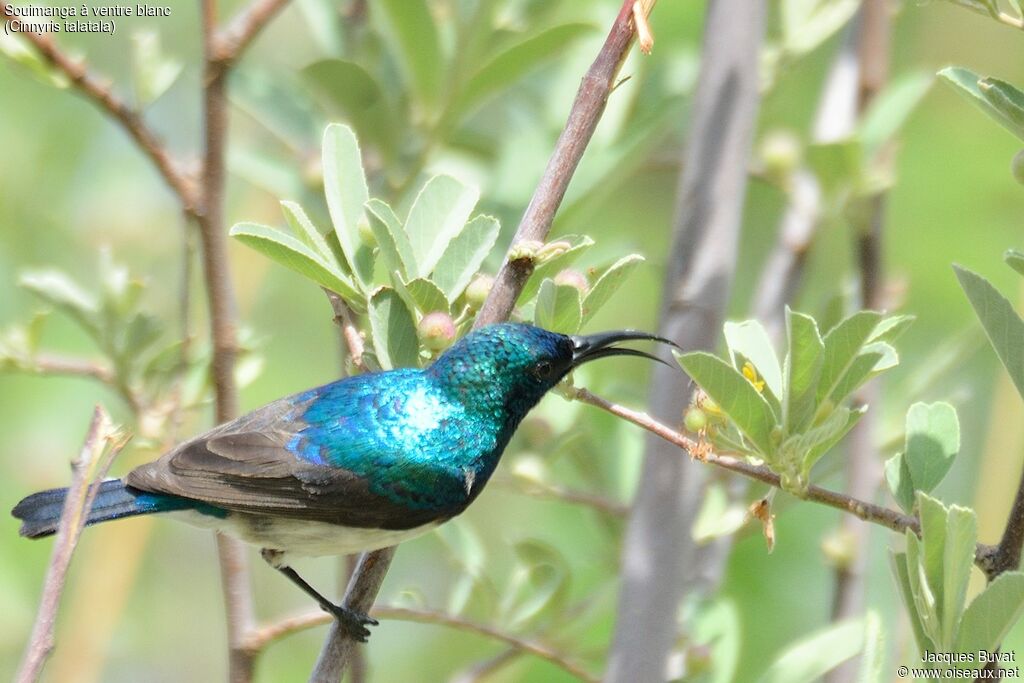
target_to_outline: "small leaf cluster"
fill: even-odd
[[[209,387],[208,371],[209,352],[199,349],[184,356],[181,341],[166,342],[166,325],[159,317],[143,309],[141,301],[147,285],[140,279],[132,276],[125,266],[114,261],[108,251],[101,250],[97,271],[101,279],[95,288],[86,288],[62,271],[52,268],[23,272],[18,284],[50,307],[38,313],[26,324],[10,327],[0,340],[0,370],[46,374],[87,374],[112,386],[137,416],[145,412],[151,420],[163,412],[172,385],[183,379],[182,394],[175,399],[185,406],[197,405],[206,399]],[[41,345],[45,322],[54,310],[64,315],[93,342],[104,360],[69,357],[46,351]],[[253,379],[261,367],[261,359],[253,353],[250,343],[243,340],[240,346],[240,361],[237,370],[242,382]],[[151,432],[157,427],[152,424],[144,431]]]
[[[1020,139],[1024,141],[1024,92],[1009,83],[993,77],[983,77],[964,67],[952,66],[939,71],[939,75],[959,92],[993,119]]]
[[[490,277],[478,273],[494,248],[501,228],[494,217],[474,213],[480,193],[447,175],[429,178],[417,195],[404,221],[383,199],[370,198],[360,149],[354,132],[347,126],[332,123],[325,131],[322,157],[326,199],[333,229],[324,235],[300,205],[287,200],[281,203],[290,232],[252,222],[233,226],[230,235],[339,296],[354,313],[366,316],[372,342],[371,364],[382,369],[419,366],[468,330],[490,287]],[[634,253],[588,275],[567,269],[594,243],[588,236],[568,236],[547,244],[521,244],[509,259],[530,259],[536,267],[520,298],[520,316],[546,328],[565,333],[576,333],[611,296],[642,258]]]
[[[850,396],[861,384],[898,364],[898,356],[891,343],[913,320],[908,316],[885,316],[873,311],[861,311],[843,320],[822,336],[813,317],[786,309],[787,349],[781,364],[765,329],[756,321],[726,324],[724,332],[729,354],[725,360],[707,352],[676,354],[678,362],[702,390],[693,408],[710,416],[706,431],[713,445],[721,450],[761,460],[780,475],[783,488],[799,496],[806,491],[813,465],[849,431],[867,408],[848,405]]]
[[[916,499],[921,521],[921,537],[907,529],[905,552],[893,553],[893,568],[901,594],[910,617],[917,645],[921,652],[944,653],[969,653],[975,657],[972,661],[931,664],[936,668],[959,670],[980,668],[976,658],[979,652],[995,652],[1012,626],[1024,615],[1024,573],[1012,571],[1001,574],[967,605],[966,596],[975,552],[977,522],[974,510],[953,505],[948,507],[919,491]]]

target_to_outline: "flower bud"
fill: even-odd
[[[456,328],[453,320],[448,313],[440,312],[433,312],[424,316],[418,325],[417,332],[423,345],[432,351],[440,351],[450,346],[455,339],[456,333]]]
[[[703,410],[696,406],[692,406],[685,411],[684,420],[684,425],[687,431],[695,434],[700,432],[706,428],[708,423],[707,416]]]
[[[799,138],[790,131],[782,130],[776,130],[768,132],[760,143],[759,154],[766,173],[769,177],[777,179],[785,178],[797,167],[801,159],[801,144]]]

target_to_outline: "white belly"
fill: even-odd
[[[259,547],[282,551],[292,556],[307,556],[344,555],[369,551],[391,546],[419,536],[435,528],[438,524],[432,523],[406,530],[388,530],[347,527],[321,522],[233,513],[222,519],[192,511],[170,513],[192,525],[216,530],[236,537]]]

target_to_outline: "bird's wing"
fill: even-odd
[[[139,489],[170,494],[205,502],[231,511],[288,517],[364,528],[409,529],[453,516],[460,510],[433,505],[410,506],[397,503],[371,491],[366,479],[344,468],[312,463],[296,457],[286,446],[293,435],[281,430],[233,432],[220,428],[179,447],[156,461],[141,466],[128,473],[127,484]]]

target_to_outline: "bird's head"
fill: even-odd
[[[553,387],[574,369],[587,362],[612,356],[637,356],[660,361],[650,353],[615,345],[620,342],[635,340],[652,340],[676,346],[672,341],[648,333],[629,330],[614,331],[582,336],[555,333],[531,325],[515,323],[502,323],[484,327],[471,333],[455,344],[437,359],[428,372],[449,387],[466,406],[501,413],[517,422]]]

